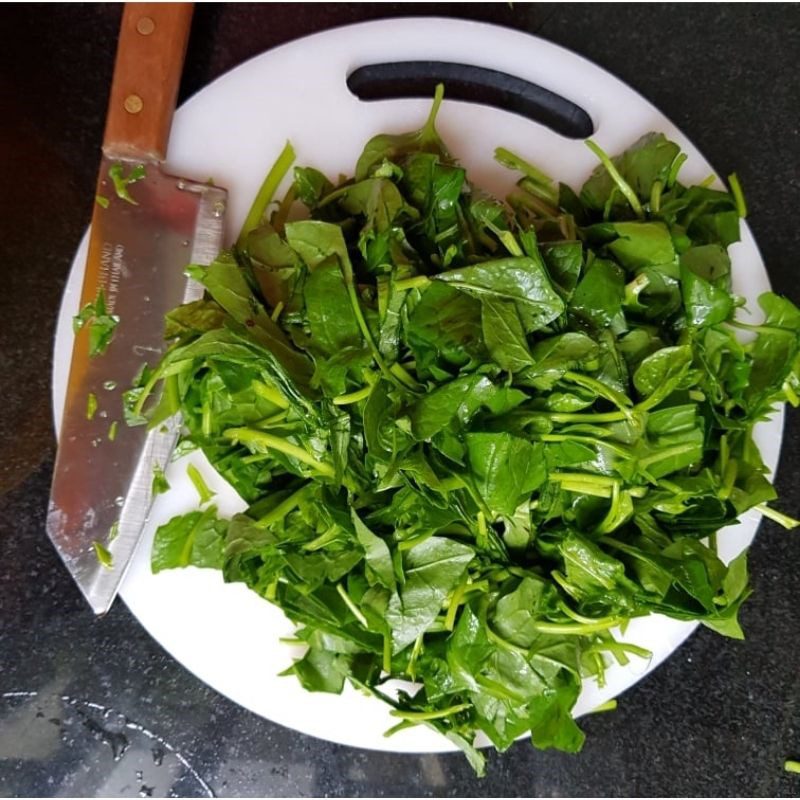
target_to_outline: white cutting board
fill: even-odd
[[[265,174],[288,139],[295,146],[299,164],[315,166],[335,180],[341,174],[351,175],[365,141],[378,132],[403,132],[420,127],[430,109],[430,100],[360,101],[347,90],[345,78],[358,66],[395,61],[432,60],[469,63],[518,76],[559,94],[584,108],[595,122],[594,140],[613,155],[649,131],[659,131],[680,144],[689,157],[679,176],[684,183],[702,181],[713,169],[673,124],[629,87],[585,59],[543,40],[503,28],[454,19],[408,18],[366,23],[324,32],[281,46],[235,68],[190,99],[176,112],[167,161],[169,171],[203,180],[209,178],[229,189],[228,242],[234,237]],[[305,692],[294,678],[277,676],[291,662],[292,650],[277,640],[293,631],[281,612],[240,585],[224,585],[220,572],[190,568],[152,575],[148,563],[154,529],[174,515],[194,509],[198,498],[186,476],[186,463],[194,462],[207,478],[223,515],[244,509],[244,504],[197,453],[170,466],[167,476],[173,490],[157,498],[141,544],[120,592],[123,600],[149,633],[196,677],[251,711],[298,731],[343,744],[388,751],[432,752],[453,750],[452,744],[424,727],[383,738],[393,721],[384,705],[349,688],[340,696]],[[584,143],[565,138],[530,120],[493,108],[445,99],[437,121],[442,137],[477,185],[503,197],[517,176],[494,163],[492,156],[496,146],[506,146],[577,190],[597,163]],[[604,689],[587,682],[575,710],[579,715],[620,694],[668,657],[697,626],[656,616],[632,621],[624,639],[652,651],[653,659],[610,668]],[[87,238],[76,254],[60,313],[55,346],[53,395],[56,423],[59,427],[72,345],[71,318],[78,308]],[[755,309],[755,298],[770,287],[765,268],[749,229],[742,225],[742,242],[731,248],[735,290]],[[728,560],[750,544],[759,522],[755,515],[749,515],[742,524],[720,534],[721,554]],[[766,465],[775,470],[783,428],[783,412],[756,432]]]

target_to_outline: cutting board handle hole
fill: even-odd
[[[538,85],[515,76],[491,69],[458,63],[434,61],[407,61],[364,65],[349,74],[346,81],[349,91],[363,101],[421,97],[432,98],[437,83],[445,84],[445,98],[465,101],[494,107],[523,116],[571,139],[586,139],[594,133],[594,122],[585,110],[571,101]]]

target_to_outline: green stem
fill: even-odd
[[[570,434],[540,434],[540,435],[532,437],[544,442],[554,443],[571,441],[584,442],[598,447],[603,446],[607,448],[616,454],[624,458],[630,458],[631,454],[629,449],[611,442],[595,437]]]
[[[399,362],[394,362],[390,368],[390,372],[408,388],[413,391],[418,391],[423,388],[407,371]]]
[[[238,441],[243,444],[251,444],[257,447],[264,447],[276,450],[293,457],[324,475],[332,478],[335,474],[333,467],[316,459],[303,448],[293,444],[281,438],[262,431],[242,427],[225,430],[223,435],[227,438]]]
[[[593,709],[590,713],[600,713],[612,711],[617,709],[617,699],[612,699]]]
[[[338,406],[356,403],[369,397],[374,387],[374,383],[360,389],[346,394],[343,394],[333,398],[333,403]]]
[[[524,159],[514,153],[503,147],[496,147],[494,154],[494,159],[503,166],[509,169],[523,173],[529,179],[540,187],[547,188],[552,187],[553,179],[545,173]],[[556,199],[552,189],[550,189],[554,200]]]
[[[536,198],[542,203],[542,207],[547,210],[549,216],[554,217],[558,215],[558,210],[557,206],[558,200],[557,193],[550,187],[545,187],[528,177],[525,177],[518,182],[518,187]]]
[[[214,497],[215,493],[209,488],[200,472],[192,463],[187,466],[187,474],[200,498],[200,504],[204,505],[209,502]]]
[[[216,509],[212,506],[205,510],[198,518],[187,537],[178,560],[178,564],[185,567],[189,565],[193,547],[198,530],[200,530],[207,520],[216,516]]]
[[[443,83],[436,84],[433,103],[427,119],[422,129],[422,136],[423,140],[436,141],[437,135],[435,123],[438,112],[444,97],[444,90],[445,88]]]
[[[536,622],[532,624],[533,629],[541,633],[546,633],[558,635],[584,635],[607,630],[616,626],[623,622],[625,618],[619,617],[610,617],[596,623],[588,624],[578,623],[574,624],[566,623],[562,624],[556,623],[546,623]]]
[[[275,414],[251,424],[260,429],[263,429],[275,426],[285,421],[288,416],[288,410],[283,410]]]
[[[412,681],[416,681],[416,662],[422,649],[424,633],[420,633],[415,640],[409,660],[407,668],[407,673]]]
[[[462,703],[437,711],[422,712],[408,711],[397,709],[390,711],[390,715],[403,719],[416,721],[420,721],[445,718],[460,712],[471,708],[472,706],[467,703]]]
[[[771,508],[765,503],[761,503],[753,508],[766,517],[779,524],[785,528],[790,530],[800,526],[800,520],[792,518],[776,510]]]
[[[156,385],[161,378],[165,370],[165,362],[163,361],[153,372],[144,387],[141,394],[133,408],[133,416],[138,417],[142,415],[143,409],[146,402]]]
[[[663,185],[659,179],[653,182],[650,199],[650,209],[651,213],[658,213],[660,210],[660,204]]]
[[[687,444],[683,445],[679,445],[664,449],[646,458],[640,459],[638,463],[639,467],[643,469],[650,465],[674,456],[679,456],[692,451],[697,447],[693,444]]]
[[[762,332],[773,333],[785,332],[785,329],[775,326],[770,326],[762,324],[753,324],[741,322],[740,320],[727,320],[724,324],[738,329],[760,333]]]
[[[477,512],[477,529],[478,533],[477,538],[477,544],[482,547],[485,547],[488,539],[488,530],[486,521],[486,517],[482,510]]]
[[[457,587],[452,596],[449,604],[444,623],[446,630],[452,631],[454,627],[456,614],[460,606],[468,585],[466,581]]]
[[[395,281],[394,288],[399,291],[405,291],[424,287],[431,283],[431,280],[427,277],[423,275],[420,275]]]
[[[255,525],[260,528],[265,528],[278,521],[283,519],[287,514],[299,505],[299,504],[313,488],[313,484],[310,482],[301,487],[281,502],[274,508],[255,522]]]
[[[279,186],[295,159],[295,152],[291,145],[288,141],[276,161],[265,178],[250,209],[237,239],[236,249],[244,249],[248,235],[260,225],[265,212]]]
[[[589,423],[600,423],[624,421],[627,418],[624,412],[586,413],[548,412],[544,412],[540,415],[558,423],[578,422]]]
[[[565,371],[563,378],[568,380],[592,391],[616,405],[628,418],[630,413],[631,400],[626,396],[617,390],[595,379],[588,376],[570,371]]]
[[[251,386],[254,392],[260,397],[272,403],[282,409],[288,409],[290,405],[289,401],[277,389],[257,380],[253,380]]]
[[[530,211],[539,216],[546,218],[553,218],[559,213],[555,208],[529,191],[521,191],[510,196],[509,201],[514,206],[514,210],[519,214],[519,207]],[[524,189],[521,185],[519,188]]]
[[[383,651],[382,668],[387,675],[392,673],[392,645],[391,636],[388,634],[384,634],[383,641]]]
[[[611,490],[618,480],[610,477],[585,473],[552,472],[549,476],[550,480],[562,483],[574,481],[605,488]]]
[[[526,660],[529,654],[528,650],[510,642],[496,633],[487,625],[485,630],[489,640],[495,644],[509,651],[518,653],[523,656]]]
[[[679,171],[683,164],[687,159],[687,154],[681,152],[676,157],[672,163],[666,183],[667,188],[671,188],[676,182]]]
[[[587,649],[587,652],[600,651],[607,651],[616,654],[616,650],[623,653],[628,653],[644,659],[651,659],[653,655],[651,651],[633,644],[622,642],[601,642],[593,645]]]
[[[283,301],[279,301],[276,305],[271,314],[270,315],[270,319],[276,324],[284,308],[284,304]]]
[[[704,180],[700,182],[699,186],[702,188],[708,188],[714,183],[716,179],[716,175],[713,173],[709,174]]]
[[[788,401],[792,406],[792,407],[797,408],[800,403],[800,399],[794,389],[791,385],[788,380],[783,382],[782,388],[785,394]]]
[[[735,201],[739,217],[743,219],[747,216],[747,208],[743,193],[736,173],[733,173],[727,177],[730,189]]]
[[[327,545],[338,538],[340,530],[337,526],[331,525],[327,530],[314,539],[303,545],[303,549],[310,552],[315,551]]]
[[[729,498],[733,490],[738,472],[738,463],[736,459],[727,459],[724,469],[722,469],[722,485],[718,493],[719,499],[724,501]]]
[[[368,629],[368,623],[365,617],[349,596],[344,588],[341,584],[337,584],[336,587],[337,592],[342,598],[349,609],[362,626]]]
[[[596,155],[608,172],[610,176],[629,203],[631,207],[640,219],[644,216],[643,210],[640,202],[635,192],[619,172],[611,159],[596,143],[590,139],[585,142],[587,146]]]

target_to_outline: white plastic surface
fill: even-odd
[[[419,127],[431,106],[429,100],[396,100],[362,103],[348,92],[344,79],[353,69],[371,63],[421,59],[472,63],[528,79],[581,105],[595,121],[594,139],[609,153],[619,152],[648,130],[662,131],[690,155],[681,172],[682,183],[702,180],[713,170],[689,141],[656,109],[623,83],[583,58],[540,39],[506,29],[459,20],[426,18],[377,21],[317,34],[270,51],[232,70],[192,98],[176,113],[166,166],[174,174],[214,181],[230,190],[227,239],[233,238],[265,174],[288,139],[295,146],[299,164],[314,165],[335,180],[339,174],[351,174],[364,143],[378,132],[401,132]],[[163,647],[204,682],[253,712],[298,731],[336,742],[373,749],[406,752],[434,752],[454,749],[450,743],[424,727],[383,738],[393,721],[384,704],[348,689],[340,696],[304,692],[295,678],[277,676],[291,662],[292,650],[277,640],[293,630],[281,612],[240,585],[225,585],[219,572],[192,568],[151,575],[148,557],[154,529],[175,514],[193,510],[198,498],[185,473],[188,460],[198,465],[213,490],[222,515],[244,509],[244,504],[197,453],[171,465],[166,474],[173,490],[157,498],[141,545],[120,593],[137,619]],[[597,161],[582,142],[564,138],[529,120],[488,107],[445,100],[438,119],[440,133],[476,184],[503,197],[516,177],[492,161],[495,146],[514,150],[561,180],[579,188]],[[695,625],[653,616],[631,622],[624,639],[653,651],[652,660],[609,669],[604,689],[587,682],[575,711],[579,715],[620,694],[665,659],[690,635]],[[76,255],[60,312],[55,349],[53,397],[57,428],[60,421],[72,344],[70,321],[77,308],[87,244],[85,237]],[[770,289],[767,274],[749,229],[743,224],[743,241],[732,248],[735,289],[753,306],[759,293]],[[754,514],[720,536],[723,558],[732,558],[751,542],[759,522]],[[767,466],[775,470],[784,421],[781,413],[756,433]]]

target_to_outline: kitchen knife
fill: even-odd
[[[203,288],[183,275],[188,263],[207,264],[217,255],[222,244],[226,191],[219,187],[169,175],[162,168],[191,24],[192,4],[130,3],[124,8],[103,145],[80,308],[95,304],[75,337],[47,520],[48,535],[96,614],[109,610],[140,538],[152,501],[152,484],[155,467],[165,469],[177,439],[179,421],[173,419],[149,431],[146,426],[129,427],[124,420],[122,396],[145,364],[153,365],[164,351],[164,316],[172,307],[201,297]],[[112,338],[103,353],[90,355],[90,347],[112,329]]]

